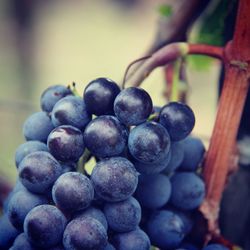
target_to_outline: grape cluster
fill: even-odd
[[[189,136],[195,124],[194,112],[187,105],[176,102],[169,103],[161,108],[154,107],[150,96],[144,89],[131,87],[121,91],[116,83],[106,78],[98,78],[88,84],[81,98],[69,88],[59,85],[53,86],[45,90],[41,97],[41,111],[33,114],[24,122],[23,131],[26,141],[16,149],[15,161],[19,177],[13,190],[4,203],[4,213],[0,220],[0,249],[25,250],[41,249],[92,250],[149,250],[152,245],[161,249],[199,249],[189,242],[194,222],[192,216],[204,199],[205,185],[198,172],[205,150],[200,139]],[[93,158],[97,163],[90,174],[81,169],[82,164]],[[227,250],[220,244],[207,246],[203,250],[216,249]]]

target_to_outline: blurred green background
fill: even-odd
[[[159,14],[156,10],[160,3],[167,1],[142,1],[80,0],[61,0],[45,1],[26,0],[30,9],[22,9],[21,0],[1,0],[0,5],[0,116],[0,174],[14,183],[16,176],[16,169],[14,161],[15,148],[25,140],[22,134],[22,124],[30,113],[39,110],[40,95],[44,89],[51,85],[60,83],[66,85],[75,80],[80,94],[88,82],[97,77],[106,76],[120,83],[127,65],[146,51],[153,39]],[[188,80],[190,84],[190,91],[188,101],[195,113],[197,122],[193,133],[202,137],[206,143],[212,132],[216,108],[218,75],[220,70],[219,62],[215,61],[204,71],[198,71],[190,65],[188,69]],[[163,95],[164,87],[163,71],[158,68],[141,86],[146,89],[152,97],[155,105],[164,105],[166,101]]]

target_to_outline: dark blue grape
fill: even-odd
[[[205,149],[204,145],[200,139],[195,137],[189,137],[182,141],[184,153],[184,157],[180,167],[181,170],[188,171],[196,171],[203,158],[205,151]]]
[[[58,245],[48,249],[46,250],[65,250],[65,247],[64,249],[63,245],[60,244]]]
[[[120,121],[125,124],[129,126],[132,125],[137,125],[141,123],[145,122],[151,113],[153,108],[152,101],[148,93],[144,90],[140,88],[132,87],[122,90],[121,92],[116,98],[114,104],[114,110],[115,114]]]
[[[55,126],[66,125],[70,125],[80,129],[84,129],[86,126],[91,120],[91,115],[86,111],[86,107],[84,102],[80,97],[72,96],[67,96],[62,99],[56,103],[52,111],[51,116],[52,122]]]
[[[25,234],[26,233],[22,233],[18,235],[15,240],[12,246],[9,250],[37,250],[37,248],[33,247],[29,241],[28,240]]]
[[[170,160],[167,166],[164,170],[163,172],[167,174],[168,174],[174,171],[179,168],[183,160],[184,156],[184,147],[182,141],[178,142],[172,142],[170,152]]]
[[[22,230],[23,230],[23,223],[26,216],[30,210],[39,205],[45,204],[49,202],[48,201],[44,196],[33,194],[26,190],[22,190],[17,192],[11,197],[8,207],[8,209],[7,213],[10,221],[17,229]]]
[[[171,211],[165,210],[160,210],[162,211],[158,211],[154,212],[148,221],[147,226],[147,232],[151,241],[154,246],[165,249],[170,249],[175,248],[180,244],[183,239],[185,235],[184,230],[184,225],[180,217]]]
[[[24,224],[24,231],[29,241],[34,245],[39,247],[48,248],[56,245],[61,242],[65,226],[66,226],[66,219],[59,209],[54,206],[50,205],[41,205],[32,209],[28,214],[25,219]]]
[[[0,249],[9,249],[9,248],[12,244],[18,234],[20,234],[20,232],[13,226],[9,220],[7,215],[5,214],[1,217],[0,218]]]
[[[158,162],[163,159],[167,156],[170,149],[170,138],[165,128],[161,125],[157,123],[153,122],[146,122],[132,129],[129,135],[128,144],[129,150],[132,156],[139,161],[146,163]]]
[[[112,116],[100,116],[89,123],[84,132],[84,141],[86,146],[92,154],[100,158],[114,156],[121,154],[124,150],[127,143],[128,132],[126,128],[118,120],[118,119]]]
[[[148,175],[152,174],[156,174],[161,172],[166,169],[168,165],[171,158],[171,156],[170,152],[163,158],[165,159],[161,159],[158,161],[150,163],[144,163],[137,160],[131,157],[130,158],[131,161],[134,165],[137,171],[142,174],[148,174]]]
[[[146,233],[140,229],[138,227],[137,229],[126,233],[122,233],[116,234],[113,238],[113,245],[114,245],[116,250],[150,250],[150,244],[151,246],[150,240]]]
[[[107,78],[97,78],[89,83],[85,89],[84,92],[84,96],[83,98],[86,104],[86,107],[89,113],[94,114],[98,116],[103,115],[111,115],[114,113],[113,109],[114,101],[116,97],[120,92],[120,88],[119,87],[116,83],[111,80]]]
[[[106,203],[104,207],[104,212],[108,222],[109,227],[113,230],[117,232],[128,232],[136,229],[137,225],[138,226],[141,219],[141,209],[140,205],[136,199],[132,197],[131,197],[127,199],[127,200],[119,202],[113,203]]]
[[[48,114],[44,112],[37,112],[28,117],[23,126],[23,133],[27,141],[28,140],[36,140],[44,142],[46,142],[49,134],[54,128],[53,124],[52,123]]]
[[[181,173],[176,173],[171,179],[172,188],[171,199],[171,203],[176,207],[185,210],[191,210],[197,208],[202,202],[204,198],[205,194],[205,186],[203,180],[195,174],[194,173],[184,172],[179,172]]]
[[[82,132],[78,129],[72,126],[66,125],[62,126],[60,126],[54,129],[50,134],[48,138],[47,146],[48,146],[50,152],[57,160],[65,162],[72,161],[76,161],[80,158],[83,153],[85,148],[83,140],[83,136]]]
[[[59,100],[68,95],[72,95],[72,91],[68,88],[62,85],[55,85],[48,87],[42,94],[40,100],[41,107],[43,111],[48,112],[48,113],[51,112],[54,106]]]
[[[161,208],[163,206],[167,203],[170,197],[171,193],[171,185],[169,180],[168,177],[162,174],[156,174],[154,175],[140,175],[138,185],[136,190],[135,195],[142,207],[145,207],[151,209]]]
[[[177,102],[171,102],[163,107],[161,110],[160,115],[160,122],[168,131],[172,141],[178,141],[183,139],[189,135],[193,128],[195,124],[195,117],[193,112],[190,107],[185,104]]]
[[[53,200],[55,203],[61,210],[71,212],[84,209],[89,206],[94,197],[94,189],[91,182],[87,177],[80,173],[73,172],[69,172],[60,176],[55,183],[52,189]]]
[[[119,157],[114,157],[112,158],[103,160],[97,163],[95,167],[92,172],[91,179],[93,183],[96,192],[98,196],[107,201],[112,202],[116,202],[124,200],[134,193],[138,182],[138,175],[132,163],[125,158]]]
[[[48,150],[47,145],[39,141],[29,141],[20,145],[17,149],[15,154],[15,158],[16,166],[18,167],[20,163],[23,159],[24,157],[33,152],[40,151],[44,151],[48,152]]]
[[[225,245],[217,244],[212,244],[208,245],[201,250],[228,250],[230,249],[224,246]]]
[[[61,166],[52,155],[47,152],[39,151],[32,153],[25,157],[22,161],[19,166],[19,176],[22,183],[30,192],[39,193],[46,193],[50,187],[51,188],[55,181],[60,175],[62,171]]]
[[[81,219],[77,218],[71,221],[66,227],[63,237],[63,244],[66,250],[82,250],[80,249],[89,250],[104,250],[107,244],[107,234],[105,229],[101,223],[97,220],[93,218],[89,217],[87,218]]]
[[[101,210],[94,207],[89,207],[89,208],[83,211],[79,212],[75,215],[75,218],[79,218],[84,219],[88,217],[94,218],[95,219],[99,221],[104,227],[107,232],[108,226],[107,221],[105,216],[103,212]]]

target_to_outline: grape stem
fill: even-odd
[[[223,60],[223,48],[215,46],[203,44],[190,44],[183,42],[178,42],[176,43],[172,43],[165,46],[154,53],[148,58],[145,61],[133,74],[129,80],[129,85],[134,86],[139,86],[142,82],[142,81],[146,79],[155,68],[159,67],[164,66],[181,58],[187,55],[204,55],[218,59]],[[125,85],[125,79],[123,85]]]

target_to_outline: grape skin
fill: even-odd
[[[119,157],[114,157],[112,158],[103,160],[97,163],[91,174],[91,179],[93,183],[97,195],[106,201],[111,202],[116,202],[121,201],[126,199],[133,194],[136,188],[138,181],[138,175],[132,163],[125,158]]]
[[[84,95],[83,98],[86,104],[86,107],[89,113],[94,114],[98,116],[103,115],[113,115],[114,113],[113,107],[116,96],[120,93],[120,89],[118,85],[113,81],[107,78],[97,78],[89,83],[86,87],[84,91]]]
[[[54,206],[50,205],[41,205],[32,209],[28,214],[25,219],[24,224],[24,232],[30,242],[34,245],[39,247],[46,248],[55,246],[60,243],[63,235],[64,229],[66,225],[66,219],[59,209]]]

